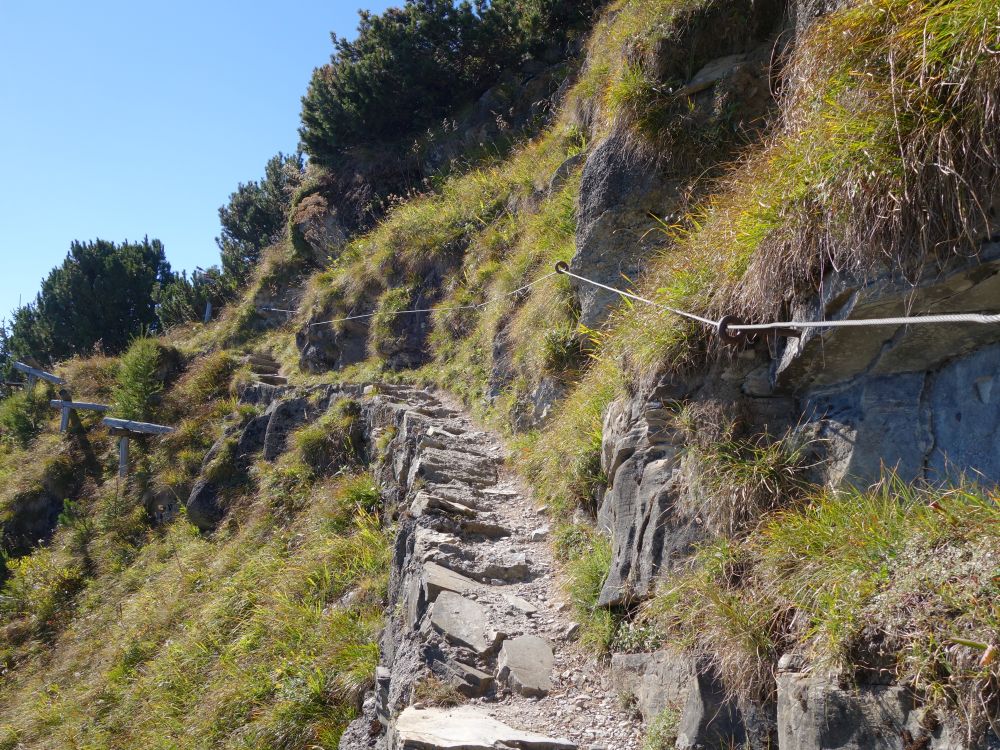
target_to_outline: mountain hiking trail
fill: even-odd
[[[380,385],[371,401],[370,434],[374,445],[380,435],[391,435],[379,472],[382,487],[396,487],[400,519],[387,622],[375,691],[365,702],[365,715],[349,728],[341,747],[410,750],[522,748],[526,750],[635,750],[640,746],[641,724],[627,717],[618,704],[608,668],[575,641],[579,630],[552,551],[548,509],[538,506],[507,463],[509,457],[498,434],[479,428],[449,395],[414,388]],[[419,686],[428,680],[445,688],[452,700],[442,701],[424,695]],[[455,706],[455,689],[465,697]]]

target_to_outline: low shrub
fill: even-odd
[[[163,390],[164,380],[160,370],[161,362],[161,348],[159,342],[151,337],[140,337],[135,339],[121,358],[113,391],[114,409],[116,416],[125,419],[141,421],[149,421],[152,417],[160,394]]]
[[[49,401],[52,396],[51,389],[37,385],[30,393],[26,388],[12,394],[0,402],[0,441],[10,446],[23,448],[28,446],[32,439],[41,431],[46,419],[54,413],[49,406]]]
[[[676,707],[667,705],[650,722],[646,729],[642,750],[672,750],[678,738],[678,731],[680,720],[680,714]]]

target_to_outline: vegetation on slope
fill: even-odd
[[[851,489],[818,493],[805,505],[770,515],[760,527],[740,539],[723,538],[702,548],[686,571],[665,582],[657,598],[648,604],[644,616],[658,631],[655,637],[712,656],[728,689],[741,697],[766,698],[773,696],[778,657],[797,652],[818,668],[834,669],[850,681],[876,681],[889,677],[914,689],[932,708],[950,711],[964,719],[971,739],[984,733],[988,718],[1000,709],[1000,676],[997,671],[996,644],[1000,643],[1000,558],[1000,508],[996,494],[970,484],[946,490],[912,487],[891,476],[867,491]]]
[[[711,4],[674,2],[642,3],[622,1],[611,5],[592,35],[585,65],[554,125],[503,162],[446,181],[431,194],[401,205],[373,232],[356,240],[340,262],[315,280],[302,320],[315,319],[316,309],[394,311],[414,305],[412,293],[435,270],[444,270],[429,340],[433,362],[410,377],[433,380],[460,393],[473,406],[485,404],[497,423],[517,427],[542,376],[551,376],[571,389],[542,433],[519,437],[525,468],[543,502],[568,513],[581,504],[592,509],[594,495],[604,482],[598,461],[603,417],[610,402],[658,372],[681,371],[706,360],[710,343],[702,330],[647,307],[624,305],[600,333],[578,329],[571,297],[561,279],[546,282],[515,298],[474,310],[455,308],[497,298],[534,280],[573,252],[578,177],[572,176],[551,192],[543,187],[561,160],[586,147],[581,121],[596,136],[623,125],[652,146],[690,148],[679,99],[669,93],[694,70],[662,61],[671,42],[687,50]],[[984,206],[996,185],[993,149],[997,124],[994,99],[976,94],[996,88],[998,25],[995,6],[975,0],[931,0],[919,3],[878,0],[850,5],[814,24],[785,66],[778,124],[770,138],[712,182],[706,200],[675,224],[649,224],[663,234],[663,252],[651,259],[639,286],[657,301],[714,316],[735,310],[751,318],[779,316],[831,268],[863,275],[887,264],[913,272],[927,258],[972,250],[985,224],[983,215],[961,207]],[[729,514],[718,522],[731,535],[752,527],[762,512],[805,491],[780,481],[784,460],[771,445],[719,445],[702,461],[715,466],[728,456],[738,477],[716,476],[732,490],[734,511],[750,496],[759,508],[749,519]],[[614,636],[609,614],[596,611],[599,575],[590,569],[603,544],[583,527],[569,525],[564,556],[579,584],[574,595],[594,629],[594,640],[607,646]],[[395,317],[384,316],[371,330],[372,353],[383,353]],[[378,357],[346,375],[379,371]],[[697,46],[686,63],[697,68]]]
[[[153,532],[145,528],[144,515],[128,518],[143,541],[124,567],[105,560],[114,517],[135,505],[117,501],[111,487],[88,509],[65,514],[53,544],[15,562],[3,591],[7,673],[0,703],[7,725],[0,736],[1,747],[209,748],[336,748],[340,733],[353,716],[356,698],[374,676],[389,558],[389,537],[371,508],[371,479],[340,478],[317,483],[290,517],[280,495],[253,500],[236,521],[213,538],[199,535],[183,518]],[[91,556],[99,572],[85,579],[81,566]],[[351,591],[349,604],[340,600]]]
[[[6,675],[0,695],[0,747],[183,747],[334,748],[374,675],[389,567],[391,533],[379,516],[380,496],[371,478],[357,467],[351,403],[340,405],[316,424],[291,435],[291,448],[277,463],[253,465],[230,487],[234,508],[216,534],[201,534],[182,515],[171,521],[163,506],[186,497],[210,447],[220,436],[220,424],[238,425],[258,412],[237,404],[231,394],[241,375],[234,353],[224,350],[190,357],[156,339],[138,338],[121,359],[74,360],[63,372],[74,389],[113,400],[117,413],[134,418],[153,418],[177,425],[177,432],[146,444],[136,441],[129,480],[117,481],[114,446],[88,415],[65,436],[56,433],[56,410],[37,411],[24,395],[3,401],[4,414],[20,412],[0,453],[0,520],[5,526],[6,567],[0,594],[1,661]],[[16,545],[9,535],[24,516],[41,513],[38,497],[63,509],[46,544]],[[243,471],[220,458],[206,472]],[[84,445],[96,463],[87,469]]]
[[[291,361],[293,331],[312,321],[372,312],[367,360],[334,377],[414,378],[451,388],[495,423],[516,432],[531,420],[533,394],[543,382],[566,395],[543,429],[516,438],[523,469],[557,518],[556,544],[588,642],[598,650],[648,648],[666,640],[712,656],[735,695],[770,694],[777,655],[796,649],[857,679],[885,670],[938,704],[961,708],[974,728],[997,698],[998,582],[981,574],[996,567],[996,496],[977,488],[929,491],[888,482],[868,492],[822,493],[799,482],[799,455],[776,442],[721,440],[691,446],[713,494],[729,499],[707,515],[721,540],[703,547],[689,569],[666,581],[639,621],[596,605],[611,557],[608,541],[574,513],[580,506],[592,512],[606,479],[600,468],[602,421],[610,402],[656,375],[705,362],[712,348],[701,330],[647,308],[623,305],[600,332],[583,329],[566,279],[556,276],[526,288],[574,253],[581,153],[610,131],[623,128],[641,147],[694,155],[682,177],[700,182],[698,207],[674,223],[649,219],[662,244],[637,283],[648,297],[709,315],[735,310],[751,318],[779,316],[831,268],[862,274],[892,263],[912,272],[927,258],[974,247],[983,218],[961,207],[981,206],[996,187],[996,100],[1000,25],[995,4],[980,0],[865,0],[816,22],[784,68],[780,118],[767,141],[725,169],[721,163],[743,134],[694,129],[687,98],[673,94],[714,49],[696,41],[709,32],[736,41],[772,20],[761,3],[740,15],[707,0],[616,0],[601,18],[561,111],[546,130],[460,174],[433,180],[309,280],[297,318],[271,332],[259,301],[293,291],[311,269],[295,234],[276,235],[288,214],[287,191],[256,182],[233,193],[222,242],[248,291],[215,325],[174,331],[168,340],[137,339],[122,358],[75,359],[64,368],[75,393],[113,400],[119,414],[177,424],[176,433],[136,451],[133,478],[117,486],[111,442],[88,430],[90,417],[62,444],[39,397],[15,397],[0,404],[0,520],[6,528],[26,504],[67,499],[49,544],[11,538],[0,616],[7,673],[0,710],[10,720],[0,746],[59,747],[334,747],[360,689],[372,676],[389,552],[370,477],[329,476],[353,460],[353,415],[348,404],[293,436],[293,451],[275,465],[237,466],[231,438],[204,472],[224,485],[234,510],[216,535],[197,535],[183,519],[152,525],[159,503],[189,494],[209,446],[258,413],[233,401],[233,389],[246,374],[231,347],[253,345]],[[428,106],[401,127],[397,88],[374,85],[400,70],[374,64],[384,50],[410,50],[424,28],[398,23],[414,14],[461,48],[485,43],[475,25],[490,20],[448,3],[408,4],[399,16],[370,21],[358,44],[338,43],[338,58],[317,73],[306,99],[303,138],[318,162],[360,142],[358,111],[378,110],[385,133],[407,133],[465,101],[496,73],[495,61],[468,56],[460,87],[424,98]],[[398,312],[429,305],[426,366],[402,374],[391,369],[412,320]],[[538,19],[566,4],[491,3],[519,16],[502,41],[523,50]],[[178,321],[191,319],[192,291],[177,295]],[[710,22],[733,15],[721,31]]]

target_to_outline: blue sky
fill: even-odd
[[[328,61],[332,48],[329,35],[354,36],[359,6],[378,12],[403,0],[292,0],[248,3],[231,0],[177,0],[166,2],[0,0],[0,319],[19,303],[33,299],[42,278],[66,256],[71,240],[160,238],[175,270],[217,264],[218,209],[240,182],[259,178],[270,155],[296,149],[300,102],[313,68]]]

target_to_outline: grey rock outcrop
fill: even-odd
[[[334,325],[317,324],[327,319],[328,312],[323,309],[321,319],[311,321],[296,333],[296,345],[300,353],[300,365],[305,372],[318,373],[334,369],[341,369],[364,360],[368,356],[367,345],[369,323],[367,319],[347,321]],[[331,317],[346,317],[334,313]]]
[[[634,697],[638,708],[647,722],[651,722],[665,710],[675,711],[678,716],[676,747],[684,750],[707,747],[743,746],[750,738],[743,715],[734,701],[730,699],[708,663],[702,663],[688,655],[668,650],[664,650],[649,654],[615,654],[612,659],[612,673],[620,688]],[[751,743],[755,748],[760,743]]]
[[[348,240],[348,236],[339,218],[336,208],[330,206],[326,198],[322,194],[314,193],[302,199],[295,207],[292,219],[292,230],[298,241],[296,245],[300,252],[308,250],[308,260],[318,267],[322,267],[338,256]]]
[[[583,169],[577,217],[576,252],[570,264],[572,272],[605,284],[619,287],[637,277],[639,260],[651,253],[657,242],[657,234],[649,232],[652,223],[649,215],[660,216],[668,214],[678,206],[681,182],[663,177],[657,159],[637,147],[625,129],[618,129],[594,147]],[[580,324],[594,329],[604,320],[610,307],[620,300],[614,293],[572,280],[580,309]]]
[[[931,711],[918,705],[912,693],[906,687],[890,685],[865,685],[849,688],[842,687],[835,676],[817,675],[794,672],[784,672],[778,675],[777,725],[779,746],[784,750],[910,750],[917,748],[924,750],[992,750],[1000,747],[1000,739],[991,734],[980,743],[970,742],[963,731],[937,719]]]
[[[203,531],[212,530],[224,516],[226,511],[224,504],[220,502],[219,489],[213,482],[202,479],[196,482],[186,502],[186,513],[189,521]]]
[[[700,373],[654,383],[632,397],[613,403],[605,415],[601,464],[609,482],[598,511],[598,524],[612,538],[613,560],[600,603],[615,606],[648,596],[653,578],[687,558],[696,543],[715,530],[700,512],[699,469],[671,412],[679,404],[727,412],[748,435],[781,436],[794,427],[793,439],[810,446],[818,458],[809,476],[816,483],[834,485],[845,481],[864,486],[878,479],[886,468],[895,469],[903,479],[953,480],[956,466],[989,482],[1000,481],[1000,453],[991,437],[1000,426],[1000,389],[997,384],[1000,361],[1000,326],[955,325],[832,329],[809,333],[773,352],[760,343]],[[976,262],[929,268],[916,287],[891,273],[867,282],[830,279],[819,306],[792,313],[805,319],[897,316],[995,309],[1000,293],[1000,244],[987,244]]]

